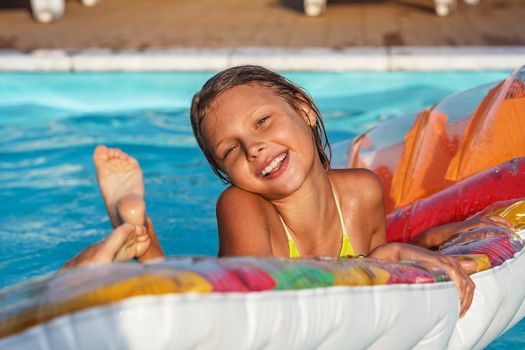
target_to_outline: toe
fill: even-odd
[[[108,148],[104,145],[100,145],[96,147],[93,154],[93,159],[95,164],[96,164],[101,161],[104,161],[108,159]]]
[[[115,157],[118,158],[124,159],[125,154],[121,149],[117,148],[114,149],[115,153]]]

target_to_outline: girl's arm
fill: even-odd
[[[504,218],[496,215],[482,216],[476,215],[462,222],[455,222],[428,229],[413,239],[411,243],[428,249],[436,249],[445,242],[457,236],[462,232],[473,229],[485,226],[496,226],[508,229],[513,230],[512,225]]]
[[[373,176],[365,176],[365,182],[360,183],[361,187],[367,189],[363,198],[364,207],[367,208],[368,213],[365,213],[368,222],[371,226],[370,252],[368,256],[372,258],[394,262],[405,260],[417,261],[424,264],[444,269],[448,274],[456,283],[461,305],[461,315],[463,315],[471,304],[475,285],[467,274],[465,273],[464,268],[473,272],[475,271],[475,263],[471,262],[462,262],[463,266],[453,258],[425,249],[411,245],[396,243],[386,243],[386,219],[383,201],[383,191],[381,183],[377,176],[374,173]]]
[[[217,202],[216,212],[217,218],[219,241],[218,256],[264,256],[273,255],[267,220],[265,220],[265,210],[258,196],[238,189],[234,187],[230,187],[222,193]]]
[[[384,205],[384,199],[383,188],[380,180],[377,175],[373,174],[373,178],[371,179],[369,199],[371,207],[370,214],[375,225],[371,238],[370,249],[371,250],[386,243],[386,217]]]
[[[446,224],[429,229],[420,234],[413,239],[412,239],[411,243],[418,246],[429,249],[437,249],[440,245],[449,240],[455,237],[459,234],[461,230],[460,226],[461,222],[454,222],[452,223]]]
[[[348,193],[349,197],[347,200],[347,211],[352,214],[348,216],[348,220],[353,222],[355,232],[360,236],[354,237],[355,241],[356,254],[367,254],[377,247],[386,243],[386,219],[383,198],[383,188],[380,180],[376,174],[367,169],[349,169],[344,171],[336,172],[344,175],[343,179],[340,183],[342,187],[339,189],[339,193]]]

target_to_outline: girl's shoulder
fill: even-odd
[[[259,195],[232,186],[223,191],[217,202],[216,210],[219,238],[219,255],[272,255],[272,248],[269,234],[270,230],[268,218],[275,212],[275,208],[267,201]]]
[[[386,241],[385,220],[383,190],[380,180],[376,174],[368,169],[350,169],[334,170],[329,173],[332,183],[335,187],[341,203],[341,207],[343,214],[347,219],[351,226],[349,227],[350,239],[353,240],[354,248],[366,253]]]
[[[350,169],[330,169],[329,174],[330,178],[340,196],[348,202],[349,201],[359,205],[368,204],[371,206],[375,206],[378,202],[382,204],[383,196],[383,190],[381,182],[378,176],[370,170],[362,168],[352,168]]]
[[[257,209],[262,210],[269,209],[273,208],[269,202],[259,195],[257,194],[246,191],[234,186],[231,186],[222,192],[217,201],[217,209],[226,208],[231,208],[236,209],[241,208],[248,209]]]
[[[235,220],[239,220],[259,225],[264,224],[266,216],[270,213],[275,211],[275,209],[271,204],[271,203],[259,195],[238,188],[234,186],[231,186],[223,191],[217,201],[216,210],[218,219],[225,218],[235,218]],[[239,213],[243,213],[242,218],[239,217]]]
[[[382,185],[379,178],[375,173],[368,169],[362,168],[352,168],[348,169],[332,169],[328,172],[331,180],[336,182],[338,187],[341,186],[347,189],[353,189],[365,191],[371,191],[377,190],[381,191]]]

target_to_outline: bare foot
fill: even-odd
[[[116,227],[125,222],[143,226],[145,225],[146,215],[144,197],[144,186],[142,172],[138,162],[136,159],[116,148],[108,148],[100,144],[94,151],[93,159],[96,169],[99,186],[102,195],[113,227]]]
[[[101,263],[109,263],[115,261],[127,261],[133,258],[138,258],[145,254],[150,245],[150,240],[145,227],[126,223],[117,228],[103,240],[88,247],[64,265],[64,268],[75,266],[80,266]]]

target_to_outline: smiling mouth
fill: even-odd
[[[287,155],[288,154],[284,153],[274,159],[271,163],[262,170],[261,175],[264,177],[277,170],[278,170],[284,159],[285,159]]]

